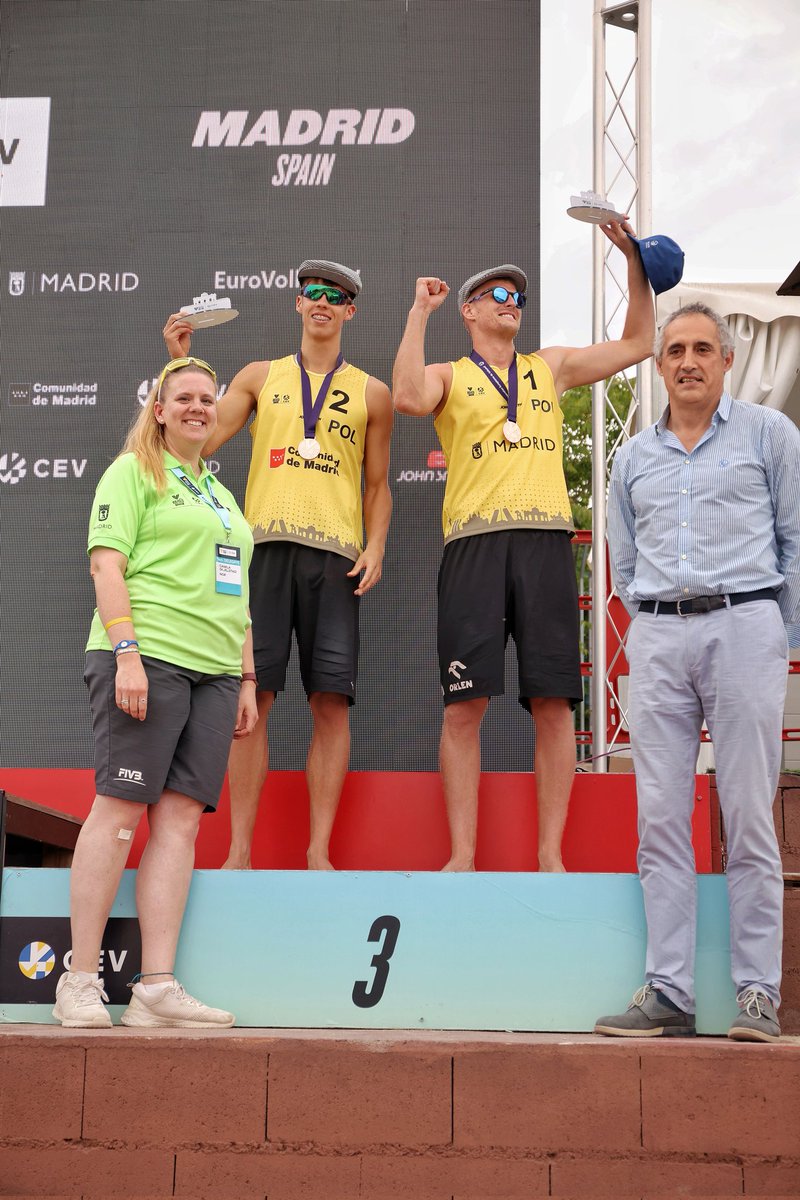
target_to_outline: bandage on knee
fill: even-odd
[[[133,836],[133,830],[122,828],[118,830],[117,836],[118,840],[127,841],[131,840]]]

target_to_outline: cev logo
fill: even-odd
[[[158,376],[150,380],[145,379],[141,382],[137,391],[137,396],[140,406],[144,407],[148,396],[152,389],[156,388],[158,384]]]
[[[15,484],[25,477],[27,471],[26,460],[16,452],[11,452],[10,456],[6,453],[0,454],[0,482],[5,483]]]
[[[39,458],[32,463],[32,474],[38,479],[53,479],[82,478],[88,463],[88,459],[56,459]],[[10,456],[6,453],[0,454],[0,483],[16,484],[27,475],[27,462],[18,452],[11,452]]]
[[[18,964],[21,971],[26,978],[33,980],[37,980],[45,978],[49,975],[55,964],[55,952],[46,942],[34,941],[25,946],[20,953]]]

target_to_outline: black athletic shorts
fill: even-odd
[[[143,721],[133,718],[115,704],[116,663],[112,652],[99,650],[86,653],[84,679],[88,687],[94,739],[96,793],[147,804],[156,804],[164,790],[170,789],[203,803],[206,811],[214,811],[218,803],[235,726],[241,685],[238,676],[210,675],[142,655],[142,662],[148,681],[147,718]]]
[[[529,710],[531,698],[564,698],[575,704],[583,697],[580,667],[578,594],[570,535],[563,531],[515,529],[468,536],[446,544],[438,578],[438,646],[440,673],[445,705],[459,701],[503,694],[505,648],[509,635],[515,640],[519,671],[520,703]]]
[[[301,676],[307,696],[316,692],[342,694],[354,703],[359,647],[359,598],[355,594],[359,578],[346,575],[354,563],[334,552],[287,541],[260,542],[255,546],[249,574],[255,667],[258,690],[277,692],[284,688],[293,630],[297,640]]]

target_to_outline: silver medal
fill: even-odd
[[[511,443],[517,443],[521,440],[522,434],[519,425],[514,421],[508,421],[503,424],[503,434],[506,440]]]
[[[305,460],[311,460],[317,457],[320,453],[320,443],[314,438],[305,438],[299,443],[298,452],[301,458]]]

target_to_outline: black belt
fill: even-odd
[[[760,590],[722,595],[699,596],[677,601],[659,601],[647,600],[640,603],[639,612],[686,616],[703,614],[726,607],[726,601],[733,606],[753,601],[764,600],[777,601],[777,594],[774,589],[766,588]]]

